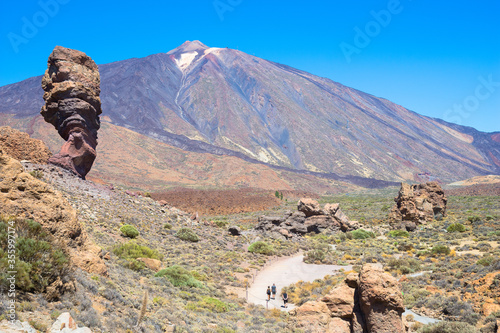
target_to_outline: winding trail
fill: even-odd
[[[303,261],[304,254],[300,253],[294,256],[282,258],[275,261],[263,269],[256,275],[254,283],[248,289],[248,302],[251,303],[266,306],[270,309],[277,308],[277,309],[288,310],[294,308],[294,304],[289,304],[288,309],[282,309],[283,302],[280,297],[281,293],[281,288],[300,281],[311,282],[316,279],[320,279],[327,275],[334,275],[338,273],[341,268],[347,271],[352,270],[352,266],[328,265],[305,264]],[[266,291],[268,286],[272,286],[274,282],[277,287],[277,294],[275,300],[270,300],[268,305]]]

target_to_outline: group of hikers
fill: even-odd
[[[270,301],[271,299],[275,300],[276,296],[277,289],[274,283],[273,284],[272,286],[268,286],[266,293],[267,295],[267,301]],[[285,291],[284,290],[281,294],[282,299],[284,303],[285,304],[281,307],[287,308],[288,298],[287,292]]]

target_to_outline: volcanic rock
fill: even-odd
[[[0,145],[8,155],[18,160],[28,160],[33,163],[38,164],[46,164],[48,160],[52,155],[52,154],[48,148],[41,140],[33,139],[26,133],[14,129],[7,126],[0,127]]]
[[[366,325],[368,332],[387,333],[402,333],[404,330],[402,319],[402,314],[405,310],[400,286],[396,278],[385,272],[378,265],[372,264],[367,264],[362,267],[359,278],[359,303]]]
[[[304,213],[306,217],[308,217],[316,215],[323,215],[324,213],[321,209],[320,205],[317,201],[310,198],[303,198],[299,200],[298,205],[298,211],[302,212]]]
[[[46,104],[41,108],[41,113],[45,120],[56,128],[61,136],[66,142],[61,149],[60,153],[53,156],[49,159],[49,163],[58,165],[84,178],[90,170],[96,157],[97,132],[100,127],[100,121],[99,116],[102,112],[100,98],[100,78],[98,68],[94,61],[82,52],[62,47],[56,46],[48,59],[48,67],[42,80],[42,87],[45,92],[43,97]]]
[[[281,216],[261,216],[258,220],[259,222],[255,229],[267,232],[269,236],[274,234],[283,236],[290,239],[295,234],[302,235],[313,232],[318,233],[327,230],[331,232],[348,231],[354,230],[358,228],[357,223],[350,222],[347,217],[340,209],[338,203],[332,204],[326,204],[324,209],[321,208],[317,201],[309,198],[301,198],[298,203],[298,211],[294,212],[288,212]]]
[[[396,203],[393,207],[389,216],[390,223],[394,228],[405,229],[409,231],[415,230],[419,225],[431,222],[434,218],[446,216],[446,209],[447,199],[443,190],[437,182],[428,182],[416,185],[410,185],[403,182],[397,197],[394,199]]]
[[[325,296],[315,301],[309,301],[289,312],[297,318],[299,327],[304,327],[315,332],[378,333],[400,333],[404,332],[402,316],[404,309],[400,286],[396,279],[389,274],[384,272],[378,265],[367,264],[362,267],[360,275],[352,273],[347,276],[344,282],[333,289]]]

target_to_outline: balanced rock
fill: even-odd
[[[402,183],[398,196],[394,199],[396,203],[393,207],[389,216],[390,223],[394,228],[405,229],[412,232],[419,225],[431,222],[434,218],[438,218],[446,216],[446,211],[447,199],[443,190],[437,182],[428,182],[420,184],[413,185]]]
[[[62,47],[56,46],[48,59],[48,67],[42,80],[42,87],[45,92],[43,97],[46,104],[41,108],[41,113],[45,120],[56,128],[59,134],[66,142],[59,153],[49,158],[49,163],[58,165],[73,172],[83,178],[90,170],[96,157],[97,132],[100,127],[100,121],[99,116],[102,112],[100,98],[100,78],[98,68],[94,61],[83,52]]]

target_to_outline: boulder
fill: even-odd
[[[0,127],[0,145],[8,155],[20,161],[27,160],[35,164],[46,164],[48,160],[52,155],[52,154],[46,145],[41,140],[33,139],[26,133],[14,129],[7,126]]]
[[[341,227],[340,223],[329,216],[321,215],[317,215],[306,218],[304,225],[308,232],[314,232],[318,233],[326,229],[329,229],[333,231],[340,231]]]
[[[352,318],[353,314],[354,304],[354,297],[355,289],[349,287],[346,283],[343,283],[333,289],[325,296],[320,300],[326,304],[332,316],[341,318],[348,319]]]
[[[86,327],[79,328],[74,320],[68,312],[65,312],[60,315],[49,330],[49,333],[93,333],[90,329]]]
[[[35,329],[27,322],[22,322],[18,320],[12,322],[5,319],[0,322],[0,332],[5,333],[39,333],[39,331]]]
[[[326,328],[326,333],[351,333],[350,322],[341,318],[332,318],[330,322],[328,324]]]
[[[231,235],[236,236],[237,236],[241,235],[241,231],[240,227],[236,226],[230,226],[228,229],[228,231]]]
[[[49,158],[49,163],[57,165],[69,170],[84,179],[86,175],[90,170],[96,157],[97,132],[100,127],[100,121],[99,116],[102,112],[100,98],[100,77],[98,68],[94,61],[83,52],[62,47],[56,46],[48,59],[48,67],[42,80],[42,87],[45,92],[43,96],[45,104],[40,111],[45,120],[56,128],[59,134],[66,142],[59,153]]]
[[[137,258],[137,261],[143,262],[145,265],[147,267],[152,270],[156,272],[160,270],[162,265],[161,261],[157,259],[147,258]]]
[[[429,182],[421,184],[413,185],[402,183],[398,196],[394,199],[396,203],[393,207],[389,216],[389,221],[394,228],[401,229],[405,229],[408,231],[413,231],[421,224],[425,224],[431,221],[435,218],[441,218],[446,215],[446,211],[447,199],[443,190],[437,182]]]
[[[404,329],[402,319],[402,314],[405,310],[400,286],[397,280],[391,275],[384,272],[380,266],[373,264],[367,264],[362,267],[359,278],[359,303],[361,311],[363,315],[368,332],[387,333],[403,333]]]
[[[351,273],[346,276],[345,281],[348,286],[352,288],[357,288],[359,284],[359,275],[355,273]]]
[[[310,198],[303,198],[299,200],[298,205],[298,211],[299,211],[304,213],[306,217],[308,217],[316,215],[324,215],[324,213],[319,204],[317,201]]]
[[[337,203],[328,203],[326,204],[325,205],[323,209],[324,213],[324,214],[332,216],[334,216],[337,211],[338,210],[340,205]]]

